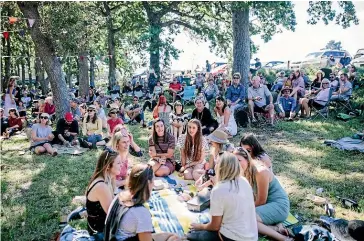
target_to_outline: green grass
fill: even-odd
[[[336,209],[337,216],[348,219],[364,219],[364,155],[356,152],[346,152],[322,145],[324,139],[335,139],[351,135],[363,129],[363,122],[360,123],[360,119],[355,119],[348,122],[335,121],[323,122],[300,121],[291,123],[281,122],[274,129],[254,128],[241,129],[232,142],[237,145],[242,134],[249,132],[255,133],[273,159],[273,169],[289,195],[291,203],[291,213],[299,215],[309,220],[324,214],[324,209],[309,202],[305,198],[308,193],[314,193],[318,187],[324,188],[324,195],[332,202]],[[85,188],[94,169],[100,150],[91,151],[81,156],[72,156],[66,155],[54,157],[32,155],[28,152],[20,156],[16,148],[24,149],[28,144],[26,140],[16,139],[2,142],[1,189],[1,235],[3,240],[49,240],[55,232],[59,231],[59,221],[61,216],[66,214],[75,207],[71,203],[73,197],[84,194]],[[138,126],[128,126],[136,141],[142,148],[147,149],[147,140],[150,130],[142,129]],[[360,202],[360,208],[356,210],[351,210],[340,207],[336,196],[342,196],[355,199]],[[140,159],[132,158],[133,162],[145,162],[147,157]],[[77,227],[86,228],[85,223],[76,223]],[[150,111],[146,115],[150,120]],[[187,106],[189,110],[193,106]]]

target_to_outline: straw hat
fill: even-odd
[[[222,144],[224,144],[228,143],[228,134],[223,131],[219,129],[216,130],[208,136],[205,138],[208,139],[210,141]]]
[[[282,95],[285,90],[289,90],[291,92],[294,90],[288,86],[284,86],[286,87],[282,88],[281,93],[282,91]]]
[[[318,73],[321,73],[323,78],[325,76],[325,72],[321,71],[323,70],[319,70],[316,72],[316,76]]]

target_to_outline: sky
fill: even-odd
[[[284,30],[282,33],[274,35],[270,41],[266,43],[258,36],[253,36],[252,39],[255,44],[259,45],[259,50],[257,54],[253,55],[253,58],[258,57],[262,62],[266,62],[276,60],[286,61],[291,60],[291,61],[303,59],[308,53],[317,51],[324,47],[330,40],[341,41],[342,47],[352,55],[360,48],[364,48],[364,2],[353,1],[356,8],[357,16],[359,19],[359,25],[353,25],[349,28],[345,29],[333,22],[326,25],[321,22],[315,25],[307,25],[308,15],[307,11],[308,7],[308,1],[294,1],[296,18],[297,23],[295,32]],[[195,69],[196,65],[205,66],[206,59],[211,63],[224,60],[209,51],[209,43],[197,43],[190,39],[185,33],[181,33],[176,38],[174,43],[176,47],[183,51],[178,60],[172,60],[172,70]],[[333,6],[337,6],[335,2]]]

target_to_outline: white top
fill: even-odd
[[[178,138],[177,143],[177,148],[183,149],[185,148],[186,134],[183,134]],[[203,152],[207,152],[209,150],[209,146],[207,141],[204,136],[203,138],[202,136],[202,146]],[[186,163],[188,164],[195,161],[201,161],[199,160],[192,160],[188,157],[186,157]],[[192,150],[191,154],[192,158],[194,154],[194,146],[192,146]]]
[[[253,191],[247,180],[243,177],[239,177],[237,182],[238,190],[234,182],[230,182],[226,181],[220,182],[213,188],[210,200],[210,212],[211,216],[222,216],[222,222],[220,230],[221,234],[230,239],[236,240],[253,241],[258,240],[258,233],[255,209]]]
[[[233,136],[237,134],[237,125],[234,116],[233,111],[230,111],[231,113],[229,118],[228,125],[225,127],[226,129],[230,134],[230,135],[234,135]],[[220,116],[218,112],[216,112],[217,120],[218,124],[219,122],[219,127],[224,124],[224,115]],[[228,108],[227,106],[226,108]],[[225,110],[226,112],[226,109]]]

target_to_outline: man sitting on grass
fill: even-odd
[[[67,112],[64,117],[58,120],[56,130],[56,136],[61,143],[66,146],[69,147],[72,145],[77,145],[77,136],[79,133],[79,128],[77,120],[75,120],[71,112]]]
[[[178,95],[183,89],[182,90],[182,86],[179,82],[178,84],[177,78],[174,78],[172,83],[170,83],[169,87],[169,91],[170,93],[173,97],[173,104],[176,100],[177,93]]]
[[[292,89],[288,87],[286,87],[282,89],[282,95],[279,99],[279,116],[282,118],[286,117],[290,121],[292,121],[296,114],[296,111],[297,103],[295,98],[290,96]]]
[[[252,85],[248,90],[249,109],[252,117],[252,122],[254,123],[258,121],[255,119],[254,112],[258,112],[263,113],[269,112],[271,123],[270,123],[273,127],[274,123],[274,111],[273,98],[271,93],[268,89],[266,85],[259,84],[261,80],[259,76],[254,76],[252,80]],[[269,104],[267,104],[267,99],[269,100]]]
[[[127,123],[134,124],[137,122],[141,123],[143,128],[146,127],[146,126],[144,122],[144,114],[142,108],[142,107],[138,102],[139,98],[136,96],[134,96],[133,100],[133,104],[131,108],[127,111],[126,112],[130,119],[131,120]]]

